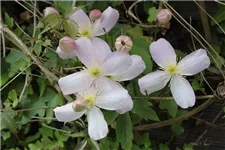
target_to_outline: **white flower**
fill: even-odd
[[[109,7],[101,14],[101,18],[98,19],[93,22],[90,19],[86,13],[81,9],[78,10],[69,17],[69,19],[77,23],[78,27],[79,27],[79,31],[78,35],[81,36],[78,38],[92,38],[98,36],[103,35],[111,30],[115,25],[119,17],[119,14],[117,10],[110,7]],[[72,56],[67,58],[71,58],[75,56],[69,53],[68,52],[68,56]],[[80,41],[76,41],[76,43],[78,42]],[[60,47],[56,48],[59,49],[59,48]],[[61,54],[59,53],[58,53],[59,55]]]
[[[127,99],[129,100],[131,99],[127,91],[122,88],[115,88],[112,90],[104,90],[106,89],[101,90],[101,86],[97,88],[91,88],[87,90],[78,93],[77,99],[76,101],[54,109],[55,115],[58,121],[65,122],[67,122],[75,120],[79,118],[84,114],[87,114],[88,128],[88,132],[91,138],[95,140],[98,140],[103,138],[107,135],[108,131],[108,127],[103,115],[103,114],[99,108],[105,109],[108,110],[117,110],[127,106],[126,105]],[[74,104],[78,104],[82,105],[83,108],[76,112],[74,108],[73,109]],[[75,102],[78,101],[78,103]]]
[[[86,67],[86,69],[79,72],[74,73],[59,79],[59,84],[61,89],[64,94],[72,94],[84,90],[88,88],[94,84],[100,85],[99,84],[105,88],[110,88],[113,90],[115,86],[122,86],[114,81],[125,81],[130,80],[142,73],[145,68],[145,65],[143,61],[140,56],[134,55],[130,56],[129,54],[122,52],[117,51],[112,53],[110,49],[106,42],[98,38],[89,39],[87,38],[81,38],[77,40],[77,47],[75,51],[77,56],[80,60]],[[130,101],[126,109],[119,111],[119,113],[123,113],[130,110],[134,102]]]
[[[138,81],[140,90],[143,95],[150,94],[163,88],[164,88],[171,78],[170,84],[171,92],[176,102],[180,107],[185,108],[192,107],[195,103],[195,95],[191,85],[186,79],[181,75],[190,76],[194,75],[200,72],[209,67],[210,63],[209,57],[207,55],[206,51],[202,49],[199,49],[184,57],[178,64],[176,60],[177,58],[175,52],[172,46],[164,39],[159,39],[158,41],[154,42],[150,45],[150,52],[154,61],[164,70],[162,71],[156,71],[149,74],[143,77]]]

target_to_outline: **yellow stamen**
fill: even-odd
[[[88,102],[89,105],[93,105],[94,101],[95,101],[96,97],[92,95],[89,95],[83,98]]]
[[[173,75],[177,73],[177,65],[169,65],[167,71],[170,75]]]
[[[94,68],[90,70],[92,71],[90,72],[92,76],[97,77],[99,77],[100,73],[101,75],[101,70],[98,68]]]
[[[89,39],[92,35],[91,30],[90,29],[87,29],[83,30],[80,32],[82,38],[83,37],[89,37]]]

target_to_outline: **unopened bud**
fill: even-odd
[[[172,17],[172,14],[170,10],[168,9],[162,9],[157,13],[157,17],[156,15],[158,23],[162,25],[163,24],[168,24]]]
[[[83,99],[79,99],[77,100],[74,102],[73,102],[72,106],[74,110],[74,111],[79,112],[83,111],[87,108],[88,104],[89,103],[85,100]]]
[[[133,44],[131,39],[129,39],[131,38],[125,35],[122,35],[120,36],[116,39],[115,46],[117,51],[128,52],[131,50]]]
[[[50,7],[46,7],[44,10],[44,16],[46,16],[50,14],[59,14],[58,10],[54,9],[56,8]]]
[[[71,38],[67,36],[65,38],[64,36],[61,40],[60,38],[59,44],[59,48],[64,52],[70,53],[75,50],[76,46],[76,44],[74,40],[74,39]]]
[[[91,12],[90,10],[89,17],[92,21],[98,20],[97,19],[101,18],[102,14],[102,12],[101,11],[97,9],[93,9]]]

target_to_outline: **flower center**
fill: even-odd
[[[96,97],[92,95],[89,95],[83,98],[88,102],[89,105],[93,105],[94,101],[95,101]]]
[[[169,65],[167,71],[170,75],[173,75],[177,73],[177,65]]]
[[[91,31],[90,29],[84,29],[86,30],[82,30],[80,34],[81,34],[81,37],[86,37],[90,38],[92,36]]]
[[[99,77],[101,73],[100,69],[98,68],[93,68],[91,71],[91,75],[95,77]]]
[[[124,40],[123,42],[122,40],[121,43],[124,47],[125,43]]]

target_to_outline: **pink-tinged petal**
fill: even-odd
[[[186,79],[179,75],[174,75],[176,76],[173,76],[170,83],[171,87],[171,91],[174,98],[176,102],[181,108],[185,108],[192,107],[195,103],[195,94],[193,90],[191,85],[190,84]]]
[[[200,49],[193,52],[182,59],[178,64],[178,73],[182,75],[194,75],[202,71],[210,66],[210,60],[208,56],[207,55],[206,51],[204,49]]]
[[[123,114],[129,111],[133,108],[133,101],[128,93],[128,96],[126,100],[126,106],[120,109],[116,110],[119,114]]]
[[[130,67],[132,63],[132,60],[129,54],[123,52],[117,51],[113,52],[106,60],[105,63],[101,66],[102,70],[102,72],[104,75],[113,76],[118,75],[128,70]]]
[[[88,29],[92,28],[91,27],[90,19],[89,18],[85,12],[81,9],[78,10],[69,17],[69,19],[70,19],[77,23],[77,24],[79,28],[79,30]]]
[[[56,107],[54,110],[56,119],[59,121],[64,122],[69,122],[77,119],[81,117],[85,112],[86,111],[79,112],[75,112],[72,107],[72,104],[74,103],[70,103],[63,106],[59,107]]]
[[[75,51],[70,52],[66,52],[62,51],[58,46],[56,52],[58,53],[59,57],[63,59],[67,59],[75,57],[76,55]]]
[[[115,89],[114,89],[108,92],[102,93],[96,98],[96,100],[95,105],[101,108],[108,110],[114,110],[121,109],[127,106],[127,99],[129,98],[129,94],[128,94],[127,90],[126,90],[123,88],[117,88]]]
[[[100,19],[96,20],[93,26],[93,35],[96,36],[103,35],[106,33],[104,32],[109,32],[115,25],[117,21],[119,18],[119,12],[117,10],[110,7],[109,7],[102,13],[102,17]]]
[[[107,43],[103,40],[99,38],[91,38],[93,39],[85,38],[78,38],[80,39],[76,40],[77,47],[75,51],[75,52],[77,56],[84,65],[89,68],[90,67],[94,65],[97,66],[103,63],[108,56],[112,53],[110,48]]]
[[[145,69],[146,67],[144,62],[140,56],[136,55],[132,55],[131,57],[132,61],[132,64],[127,71],[119,75],[114,76],[113,79],[117,81],[127,81],[132,79],[136,77],[142,73]]]
[[[93,82],[94,78],[91,76],[87,70],[83,70],[83,71],[78,72],[68,75],[64,77],[60,78],[58,82],[61,89],[64,95],[76,93],[76,92],[87,89],[89,87],[90,87]]]
[[[176,56],[175,52],[173,48],[170,44],[169,42],[162,38],[161,38],[155,42],[152,42],[150,46],[150,52],[153,59],[159,66],[165,69],[170,65],[176,65]]]
[[[139,79],[138,82],[140,89],[141,93],[144,95],[146,95],[146,91],[148,95],[149,94],[150,94],[159,90],[165,87],[168,82],[170,79],[170,75],[167,73],[163,71],[157,71],[150,73],[147,75]]]
[[[108,133],[108,127],[103,115],[103,114],[100,110],[100,109],[94,106],[90,108],[87,114],[88,127],[88,131],[89,135],[92,139],[97,140],[104,138]]]

